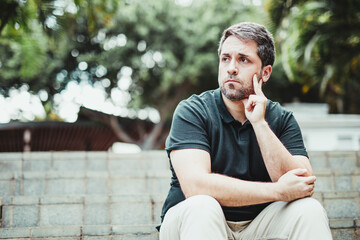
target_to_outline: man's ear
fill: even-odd
[[[262,72],[262,78],[263,82],[267,82],[270,77],[272,70],[272,66],[270,65],[266,65],[268,66],[263,67]]]

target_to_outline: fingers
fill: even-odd
[[[260,82],[259,79],[258,81],[257,74],[254,74],[253,78],[253,82],[254,90],[255,94],[259,96],[263,96],[263,97],[265,96],[263,92],[262,91],[262,84],[263,82],[260,78]]]
[[[311,197],[314,193],[315,185],[314,184],[310,184],[309,187],[309,192],[308,196]]]
[[[296,169],[290,170],[289,172],[293,173],[293,174],[298,176],[302,176],[306,175],[307,171],[307,169],[298,168]]]
[[[316,177],[314,176],[308,176],[310,177],[305,177],[305,182],[308,184],[314,184],[316,180]]]

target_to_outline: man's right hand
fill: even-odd
[[[292,201],[298,199],[312,196],[314,192],[316,177],[312,176],[305,177],[307,170],[305,169],[295,169],[289,171],[285,174],[279,178],[279,179],[276,183],[279,195],[279,201]]]

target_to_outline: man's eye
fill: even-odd
[[[249,61],[245,58],[240,58],[240,61],[246,63]]]
[[[229,60],[229,58],[227,57],[223,57],[222,60],[223,61],[225,62]]]

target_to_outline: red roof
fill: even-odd
[[[106,151],[112,146],[114,142],[118,141],[116,136],[110,128],[98,123],[90,121],[86,121],[84,122],[67,123],[63,122],[11,122],[7,124],[0,124],[0,152],[21,152],[25,150],[36,151],[60,151],[64,150],[75,151]]]

